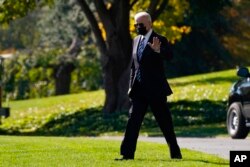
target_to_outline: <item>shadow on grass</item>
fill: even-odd
[[[55,116],[35,131],[28,133],[22,133],[15,131],[10,134],[23,135],[68,136],[97,136],[105,134],[105,133],[112,134],[116,132],[123,133],[125,129],[128,117],[128,112],[122,112],[111,114],[108,117],[104,118],[102,112],[102,107],[94,108],[83,110],[76,111],[72,114],[61,113]],[[202,137],[215,136],[226,133],[225,127],[218,124],[224,122],[226,117],[225,106],[225,102],[219,101],[208,101],[207,100],[194,102],[192,101],[183,101],[173,102],[169,104],[174,122],[175,129],[177,136],[196,137]],[[162,134],[158,127],[157,123],[150,109],[145,116],[141,130],[142,133],[146,133],[150,136],[162,136]]]
[[[197,125],[178,126],[175,126],[175,132],[177,137],[209,137],[222,136],[226,136],[227,134],[226,126],[224,122],[222,123],[209,124]],[[158,127],[150,129],[142,129],[143,134],[147,133],[147,136],[154,137],[163,136],[162,133]]]
[[[104,118],[103,115],[102,111],[102,107],[97,107],[99,108],[92,108],[78,111],[73,114],[69,115],[60,115],[58,118],[46,123],[45,125],[38,129],[35,133],[37,135],[41,135],[72,136],[97,136],[107,132],[121,131],[125,129],[125,127],[127,119],[127,113],[123,112],[111,114],[107,117]]]

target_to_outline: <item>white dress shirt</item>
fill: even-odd
[[[150,29],[145,35],[141,35],[141,37],[140,42],[142,38],[145,38],[144,42],[144,46],[143,44],[144,48],[145,48],[148,42],[149,38],[150,37],[152,33],[152,29]]]

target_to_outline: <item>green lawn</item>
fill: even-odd
[[[199,152],[182,149],[183,156],[183,160],[171,160],[166,145],[153,143],[139,142],[137,148],[136,156],[134,161],[118,162],[114,161],[114,158],[119,157],[119,151],[120,141],[113,141],[101,140],[96,138],[76,137],[35,137],[35,135],[44,136],[88,136],[111,135],[122,135],[124,131],[127,119],[127,113],[119,113],[112,115],[107,119],[103,119],[101,110],[104,100],[104,90],[85,92],[63,96],[17,101],[12,101],[8,104],[11,108],[11,117],[2,120],[0,127],[0,134],[34,135],[29,137],[5,136],[0,136],[0,167],[23,166],[172,166],[188,167],[197,166],[229,166],[229,161]],[[231,84],[236,81],[235,70],[229,70],[220,72],[170,79],[169,81],[174,92],[169,98],[170,105],[175,125],[175,129],[177,136],[196,136],[204,137],[211,136],[226,135],[226,130],[224,121],[227,97]],[[144,122],[142,126],[141,135],[152,136],[157,136],[162,135],[151,113],[145,115]]]
[[[39,131],[39,134],[44,135],[102,135],[103,133],[116,134],[122,133],[125,127],[127,116],[127,112],[112,116],[113,120],[103,120],[101,110],[104,100],[104,90],[97,91],[87,92],[62,96],[16,101],[12,101],[8,104],[11,108],[11,117],[2,120],[2,125],[0,125],[0,135],[2,130],[11,134],[31,132],[35,132]],[[170,107],[172,112],[177,134],[181,136],[193,136],[197,135],[204,136],[226,135],[225,123],[226,111],[226,102],[229,90],[233,82],[237,81],[236,69],[224,71],[190,76],[171,79],[168,80],[173,90],[174,94],[169,97]],[[152,114],[147,114],[142,127],[142,131],[148,135],[155,135],[160,131],[155,131],[156,124]],[[186,133],[187,128],[191,129],[191,134]],[[199,130],[201,124],[203,129]]]
[[[236,69],[231,69],[233,70],[229,70],[223,71],[210,73],[195,75],[183,77],[171,79],[169,81],[170,84],[173,89],[174,94],[169,97],[170,101],[177,101],[181,100],[196,101],[204,100],[219,101],[226,101],[228,97],[228,93],[232,84],[233,83],[239,79],[236,75]]]
[[[21,131],[33,131],[53,119],[57,119],[61,114],[71,114],[81,109],[82,110],[90,108],[100,107],[104,102],[104,93],[101,89],[100,91],[85,92],[77,94],[73,94],[61,96],[57,96],[45,98],[25,100],[15,101],[8,102],[11,109],[11,117],[2,120],[2,124],[0,127],[7,129],[11,128],[13,129],[17,129]],[[6,104],[3,105],[6,106]]]
[[[42,167],[60,167],[64,166],[66,167],[73,166],[88,167],[93,166],[97,167],[102,166],[129,166],[154,167],[162,166],[179,167],[222,166],[229,166],[229,161],[215,156],[206,154],[199,152],[186,149],[182,149],[183,160],[171,160],[169,157],[168,147],[164,144],[146,142],[138,142],[136,155],[134,161],[114,161],[114,158],[120,157],[119,152],[120,142],[118,141],[103,140],[95,138],[77,137],[72,138],[60,137],[27,137],[5,136],[0,136],[0,167],[10,167],[14,166],[23,167],[31,166]]]

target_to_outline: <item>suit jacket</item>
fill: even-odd
[[[129,98],[133,98],[135,93],[138,88],[134,83],[135,83],[137,71],[140,67],[141,78],[141,82],[140,83],[142,91],[147,95],[151,97],[163,95],[163,96],[167,96],[173,93],[165,77],[164,66],[164,60],[170,60],[173,56],[173,54],[170,45],[165,37],[161,36],[153,31],[150,37],[149,38],[148,42],[152,43],[153,41],[153,37],[158,37],[161,43],[160,52],[160,53],[155,52],[151,47],[147,44],[144,49],[140,61],[138,61],[137,53],[140,40],[140,35],[134,38],[133,43],[132,61],[131,70],[130,81]]]

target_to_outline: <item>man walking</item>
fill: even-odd
[[[165,78],[164,67],[164,59],[168,60],[172,58],[172,51],[166,38],[154,32],[152,26],[151,16],[145,12],[140,12],[135,15],[135,27],[139,35],[134,39],[133,43],[132,62],[130,82],[129,96],[132,102],[132,106],[130,112],[130,116],[127,125],[124,138],[121,145],[121,155],[123,156],[120,160],[125,160],[134,159],[135,150],[140,128],[148,106],[150,106],[157,122],[160,128],[163,133],[170,150],[170,155],[172,159],[183,159],[177,141],[173,126],[171,114],[168,107],[166,96],[172,94],[171,88]]]

